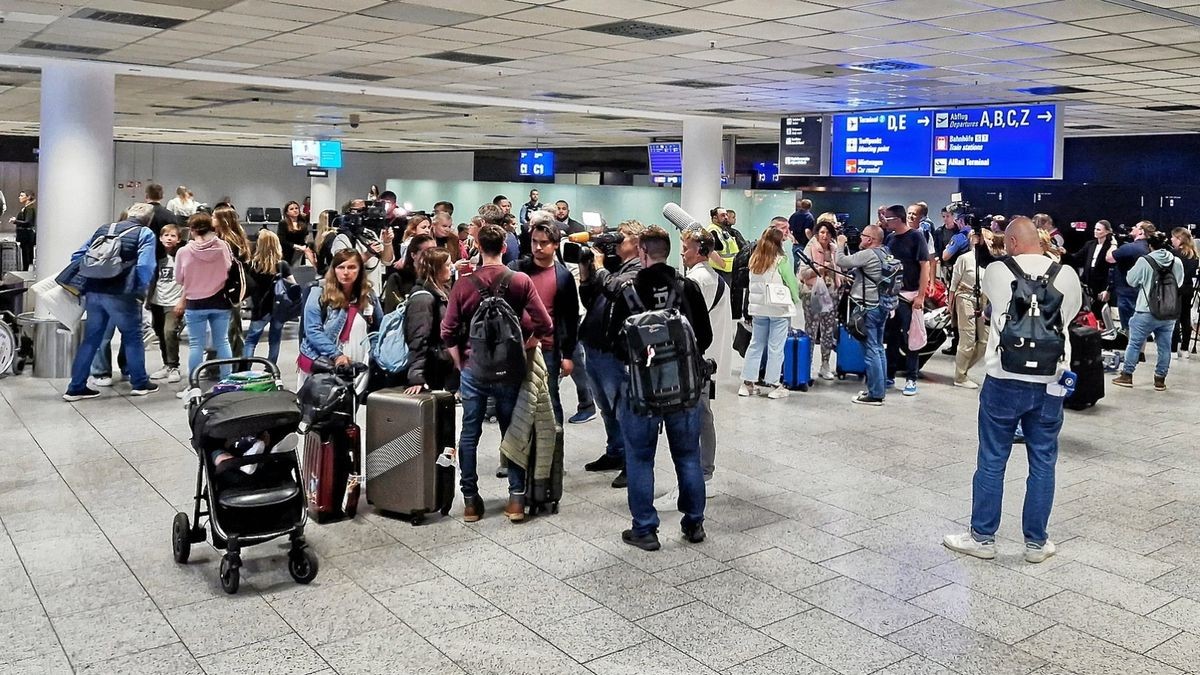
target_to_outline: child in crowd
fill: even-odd
[[[155,276],[148,291],[146,303],[151,313],[153,329],[158,339],[164,366],[149,376],[154,380],[166,379],[170,383],[177,383],[182,379],[179,370],[179,339],[183,324],[182,286],[175,281],[176,253],[180,244],[180,231],[176,225],[166,224],[160,231],[159,240],[165,251],[165,255],[159,259]]]

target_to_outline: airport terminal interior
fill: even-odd
[[[802,675],[1144,675],[1200,672],[1200,452],[1193,415],[1200,400],[1195,234],[1200,220],[1200,3],[1183,0],[8,0],[0,4],[0,609],[0,673]],[[656,358],[620,361],[628,331],[580,329],[588,377],[559,377],[561,474],[542,457],[546,427],[530,421],[520,455],[485,408],[478,371],[454,372],[437,324],[403,340],[448,364],[424,391],[406,366],[387,378],[388,351],[350,344],[374,309],[344,311],[361,261],[383,260],[382,280],[418,279],[469,314],[470,277],[516,242],[532,298],[599,273],[586,257],[652,257],[653,236],[625,221],[665,228],[671,265],[720,289],[708,312],[718,356],[711,387],[643,427],[658,447],[652,470],[631,455],[648,390],[623,384],[613,419],[597,412],[613,378],[636,383]],[[996,439],[997,383],[1022,366],[999,355],[1016,309],[991,306],[975,363],[963,371],[965,317],[985,303],[954,255],[995,258],[986,274],[1005,273],[1006,261],[1061,259],[1055,286],[1082,288],[1081,314],[1052,327],[1061,342],[1046,377],[1018,383],[1038,402],[1015,432],[1005,471],[994,474]],[[825,261],[879,245],[875,225],[920,242],[917,262],[943,281],[911,288],[929,311],[886,337],[921,355],[918,377],[900,367],[876,404],[851,309],[860,298],[830,270],[791,251],[815,249]],[[137,234],[166,231],[146,203],[172,200],[166,216],[195,251],[244,243],[243,270],[276,241],[297,283],[264,271],[267,290],[232,282],[225,262],[205,296],[176,274],[176,256],[94,245],[125,213]],[[256,356],[277,352],[279,378],[221,374],[189,383],[189,340],[216,317],[261,334]],[[530,308],[522,323],[542,340],[523,381],[482,386],[540,421],[551,414],[543,355],[567,358]],[[128,299],[135,341],[116,333],[110,364],[80,358],[99,310],[121,317]],[[478,419],[478,504],[459,491],[461,432]],[[344,370],[318,372],[338,354],[373,364],[368,395],[355,397]],[[785,240],[775,268],[731,254],[736,230],[743,251]],[[727,303],[744,301],[754,319],[739,353]],[[164,338],[175,305],[188,322],[170,365]],[[1182,268],[1176,295],[1162,290],[1155,255]],[[521,494],[500,476],[503,446],[509,472],[538,463]],[[1044,500],[1047,464],[1053,496],[1045,538],[1030,534]],[[717,440],[700,501],[694,495],[710,424]],[[615,432],[627,466],[597,466]],[[430,506],[417,518],[383,507],[393,500]],[[414,255],[406,225],[434,222]],[[662,519],[656,535],[645,527],[646,496]],[[757,375],[740,353],[767,354]],[[981,513],[993,506],[1001,517],[993,533]],[[271,433],[298,441],[266,451]],[[582,290],[580,316],[599,302]],[[214,513],[195,519],[198,494]],[[699,255],[699,240],[726,245]]]

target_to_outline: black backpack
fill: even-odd
[[[1155,273],[1155,279],[1146,295],[1151,314],[1158,320],[1178,320],[1180,313],[1180,299],[1179,284],[1173,270],[1173,262],[1165,266],[1160,265],[1151,255],[1144,256]]]
[[[1015,374],[1039,376],[1054,376],[1065,353],[1066,337],[1064,333],[1065,323],[1061,314],[1063,295],[1053,284],[1061,268],[1061,264],[1053,263],[1044,275],[1036,277],[1026,274],[1011,256],[1001,259],[1014,276],[1010,302],[1005,314],[1005,322],[1000,330],[998,348],[1001,353],[1001,365],[1004,371]]]
[[[624,296],[632,314],[623,324],[630,374],[630,403],[636,414],[664,415],[695,407],[703,396],[708,376],[691,324],[679,310],[682,297],[682,280],[678,278],[669,292],[663,309],[647,310],[632,283],[625,285]]]
[[[731,310],[732,318],[736,321],[740,321],[745,314],[749,287],[749,260],[755,248],[756,241],[745,248],[740,248],[733,261],[731,272]]]
[[[519,318],[505,297],[514,271],[506,269],[490,289],[474,274],[467,276],[480,292],[481,302],[470,320],[468,337],[470,350],[469,370],[474,379],[486,384],[519,383],[524,379],[527,363],[523,336]]]
[[[234,256],[228,271],[223,293],[226,298],[234,308],[240,307],[250,289],[245,269],[246,263],[239,258]]]

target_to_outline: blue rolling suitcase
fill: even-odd
[[[837,356],[835,373],[838,379],[843,379],[848,375],[865,375],[866,371],[865,360],[865,344],[851,335],[845,325],[839,327],[838,339],[836,347]]]
[[[801,333],[797,335],[788,335],[785,345],[782,382],[786,388],[793,390],[807,391],[812,382],[811,372],[812,366],[812,340],[807,334]]]

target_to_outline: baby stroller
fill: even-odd
[[[294,393],[282,389],[279,369],[264,358],[208,360],[190,374],[189,387],[198,392],[200,374],[214,368],[231,365],[243,370],[254,364],[263,365],[276,382],[277,391],[234,391],[197,395],[188,402],[187,413],[192,432],[191,442],[199,461],[193,519],[181,512],[175,515],[172,530],[172,544],[175,561],[182,564],[188,561],[191,544],[203,542],[207,536],[199,520],[207,516],[214,548],[226,550],[220,565],[220,582],[224,591],[231,594],[238,592],[242,548],[288,535],[291,544],[288,556],[288,570],[295,582],[307,584],[317,576],[318,560],[305,542],[304,531],[307,515],[296,450],[296,431],[302,417]]]

